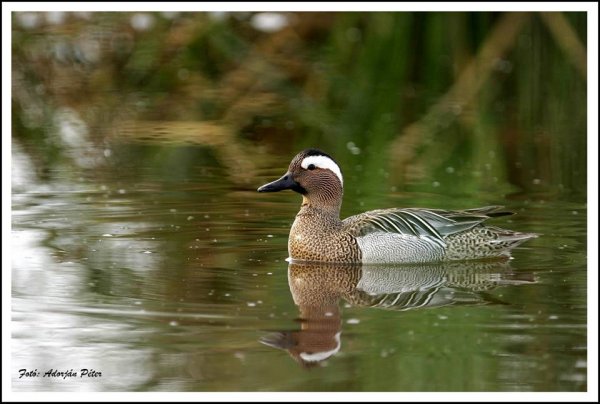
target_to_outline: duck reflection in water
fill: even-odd
[[[286,351],[304,367],[316,366],[340,351],[341,346],[342,316],[339,304],[341,299],[355,306],[370,307],[400,311],[458,305],[507,304],[486,293],[496,287],[535,282],[532,273],[512,272],[507,260],[494,261],[476,261],[394,266],[371,266],[355,264],[307,263],[290,263],[288,269],[289,286],[295,303],[299,310],[300,329],[270,333],[260,339],[263,344]]]

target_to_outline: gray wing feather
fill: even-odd
[[[357,237],[376,232],[396,233],[414,236],[426,239],[440,245],[445,246],[444,238],[450,235],[468,230],[478,225],[491,217],[500,216],[511,213],[500,211],[502,206],[491,206],[460,211],[450,211],[435,209],[418,209],[414,208],[398,209],[387,209],[375,210],[347,218],[343,222],[345,229]]]

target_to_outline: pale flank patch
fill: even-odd
[[[311,156],[304,158],[301,164],[301,168],[307,169],[310,164],[314,164],[316,168],[317,167],[323,169],[328,169],[335,173],[339,179],[342,186],[343,186],[343,179],[340,168],[338,166],[333,160],[328,157],[320,155],[316,156]]]

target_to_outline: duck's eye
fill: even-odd
[[[309,170],[313,170],[317,167],[313,164],[309,164],[307,168]]]

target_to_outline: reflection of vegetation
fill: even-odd
[[[60,23],[44,23],[40,17],[36,26],[24,24],[24,14],[13,15],[13,128],[15,138],[24,142],[31,153],[56,153],[57,142],[38,142],[61,129],[56,113],[66,107],[77,112],[97,143],[108,136],[123,137],[132,121],[160,121],[162,138],[177,138],[181,121],[203,122],[198,126],[216,128],[208,142],[200,133],[197,142],[217,148],[226,166],[248,153],[262,156],[262,149],[251,145],[266,144],[272,150],[282,150],[282,163],[301,146],[320,146],[336,154],[344,166],[359,166],[351,175],[377,180],[360,182],[363,191],[378,192],[389,186],[428,180],[414,190],[429,191],[433,181],[443,193],[465,194],[492,186],[509,192],[513,187],[586,193],[586,88],[585,47],[586,17],[584,13],[506,14],[484,13],[298,13],[288,16],[289,25],[268,33],[255,28],[250,14],[217,15],[204,13],[159,14],[93,13],[86,16],[66,15]],[[245,183],[254,173],[245,158]],[[233,152],[220,147],[234,142],[241,145]]]

